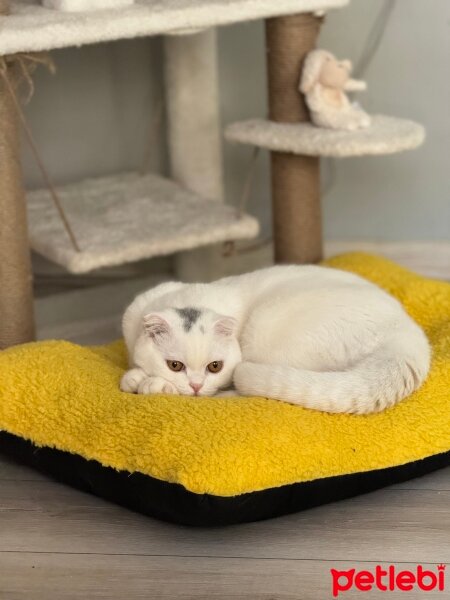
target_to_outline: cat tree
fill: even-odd
[[[272,160],[272,185],[276,261],[282,262],[316,262],[322,255],[319,173],[319,157],[384,153],[414,148],[423,140],[424,130],[416,123],[384,117],[375,118],[373,127],[361,133],[320,131],[308,123],[308,113],[296,87],[305,54],[315,46],[322,20],[315,12],[344,6],[348,0],[156,0],[142,0],[126,8],[85,13],[67,13],[43,8],[39,2],[0,1],[0,56],[3,66],[0,93],[0,348],[31,340],[34,335],[29,241],[32,248],[75,273],[152,256],[196,248],[217,242],[254,237],[258,231],[257,221],[248,215],[242,215],[224,204],[215,27],[252,19],[266,19],[270,121],[256,120],[229,125],[226,132],[227,139],[270,149]],[[71,244],[45,190],[28,193],[29,221],[27,226],[25,194],[20,170],[19,117],[5,82],[19,78],[18,58],[26,53],[155,34],[164,34],[166,95],[171,181],[159,176],[130,173],[76,183],[57,189],[82,251],[78,252]]]

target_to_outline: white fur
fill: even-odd
[[[376,286],[353,274],[319,266],[276,266],[245,275],[223,279],[210,284],[165,283],[137,297],[124,314],[123,330],[132,369],[125,374],[121,384],[122,390],[143,393],[162,391],[193,395],[189,382],[203,384],[199,395],[212,395],[233,383],[240,395],[266,396],[317,410],[363,414],[383,410],[399,401],[419,387],[427,376],[430,359],[429,344],[423,332],[407,314],[399,302]],[[185,331],[178,309],[187,307],[199,309],[201,314],[189,331]],[[168,368],[165,360],[177,360],[186,364],[186,371],[174,372]],[[224,361],[224,369],[216,375],[205,370],[211,361]],[[163,332],[153,335],[162,328]]]

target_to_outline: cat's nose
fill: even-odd
[[[189,383],[190,387],[193,389],[196,394],[199,392],[202,387],[203,384],[191,383]]]

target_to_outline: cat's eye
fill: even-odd
[[[169,368],[170,369],[175,372],[179,372],[183,370],[184,369],[184,365],[182,362],[174,360],[170,360],[166,361],[166,363]]]
[[[208,371],[212,373],[217,373],[221,371],[223,367],[223,361],[214,361],[210,363],[207,366]]]

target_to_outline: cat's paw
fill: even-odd
[[[121,391],[129,393],[138,393],[139,386],[147,376],[143,370],[139,368],[134,368],[127,371],[123,376],[120,382],[120,387]]]
[[[138,393],[147,395],[148,394],[155,394],[159,393],[170,394],[179,394],[177,388],[171,383],[161,377],[147,377],[141,381],[138,387]]]

